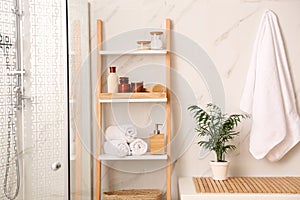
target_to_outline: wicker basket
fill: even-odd
[[[122,190],[106,192],[103,193],[104,200],[161,200],[162,198],[162,194],[160,190],[156,189],[136,189],[132,190]]]

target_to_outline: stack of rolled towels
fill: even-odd
[[[121,125],[119,126],[110,126],[106,129],[105,134],[105,138],[106,140],[104,144],[104,153],[112,155],[122,157],[132,155],[142,155],[146,153],[147,151],[148,146],[146,142],[144,140],[137,138],[137,132],[136,128],[132,125]]]

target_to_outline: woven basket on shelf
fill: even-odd
[[[104,200],[161,200],[162,198],[162,194],[160,190],[156,189],[134,189],[130,190],[122,190],[106,192],[103,193]]]

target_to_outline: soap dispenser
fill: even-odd
[[[164,148],[165,144],[164,139],[164,134],[160,133],[159,126],[163,124],[155,124],[155,128],[154,133],[150,135],[150,153],[153,154],[164,154],[165,152]]]

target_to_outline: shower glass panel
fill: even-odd
[[[28,1],[14,0],[0,0],[0,142],[0,199],[37,200],[64,200],[68,198],[68,147],[67,78],[66,18],[66,2],[59,0],[32,0]]]
[[[92,89],[91,85],[92,79],[92,73],[90,57],[90,41],[91,39],[89,31],[94,22],[90,23],[89,20],[89,5],[87,0],[68,0],[68,21],[69,55],[69,76],[70,120],[70,185],[71,199],[82,200],[91,200],[93,195],[93,184],[94,180],[93,169],[93,147],[91,142],[93,134],[93,120],[92,116],[93,112],[92,105]]]

